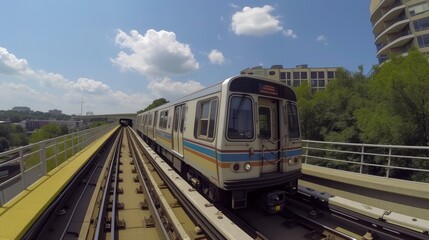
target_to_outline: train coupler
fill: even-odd
[[[278,213],[282,212],[284,210],[286,198],[286,193],[288,192],[281,190],[273,190],[275,191],[264,192],[266,193],[262,194],[260,202],[260,206],[261,210],[265,213],[271,214]]]

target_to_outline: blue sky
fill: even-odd
[[[102,1],[98,0],[90,1],[77,0],[71,1],[28,1],[16,0],[2,2],[2,13],[0,17],[0,110],[8,110],[15,106],[27,106],[36,111],[59,109],[68,114],[80,114],[83,97],[83,114],[91,110],[94,114],[135,112],[144,108],[157,98],[163,97],[170,101],[207,86],[214,84],[239,73],[242,69],[260,65],[267,67],[279,63],[286,67],[294,67],[300,64],[306,64],[310,67],[335,67],[340,66],[354,72],[360,64],[366,72],[376,63],[374,39],[369,18],[369,1],[357,0],[301,0],[261,1],[166,0]]]

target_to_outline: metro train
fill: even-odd
[[[175,101],[163,105],[138,115],[135,127],[140,136],[159,153],[163,155],[181,175],[213,202],[220,202],[230,201],[231,207],[235,209],[247,207],[247,197],[249,192],[263,189],[282,190],[287,193],[294,194],[297,190],[297,183],[301,173],[302,146],[299,122],[296,94],[291,88],[278,81],[255,76],[239,75],[228,79]]]

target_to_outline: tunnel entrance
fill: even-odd
[[[133,126],[133,122],[132,119],[125,118],[121,118],[120,120],[119,118],[119,124],[121,124],[123,126],[128,126],[132,127]]]

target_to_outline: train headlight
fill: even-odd
[[[288,164],[291,165],[293,164],[293,162],[292,158],[289,158],[288,160]]]
[[[234,171],[239,171],[240,167],[241,166],[237,163],[236,162],[233,166]]]
[[[299,160],[299,158],[297,157],[294,158],[294,163],[297,164]]]
[[[244,170],[247,172],[249,172],[251,169],[251,164],[250,163],[246,163],[244,166]]]

